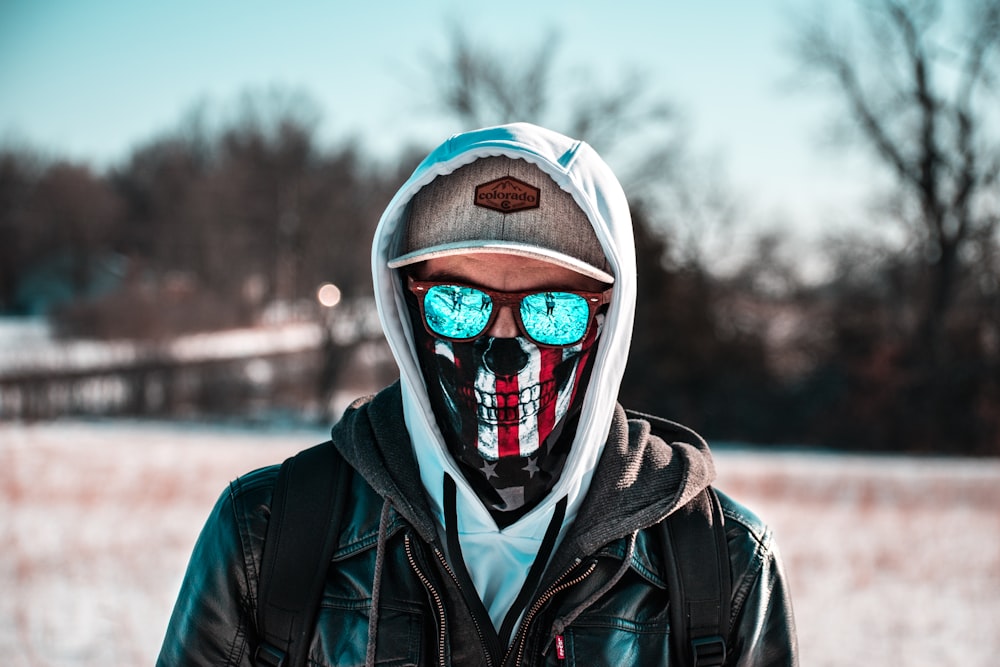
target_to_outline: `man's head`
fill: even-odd
[[[404,270],[420,363],[438,425],[467,478],[494,511],[514,518],[542,498],[559,476],[575,427],[574,420],[586,392],[592,356],[613,281],[601,245],[584,211],[546,173],[524,160],[488,156],[438,178],[419,191],[410,204],[403,253],[388,263]]]
[[[603,250],[586,215],[570,194],[563,190],[540,168],[524,160],[497,156],[481,158],[433,181],[419,191],[410,203],[402,253],[389,262],[390,269],[407,266],[433,258],[476,253],[488,253],[530,257],[558,265],[608,284],[613,282]]]

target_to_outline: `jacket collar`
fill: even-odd
[[[708,446],[695,432],[674,425],[673,432],[655,431],[649,421],[627,418],[621,406],[616,406],[609,437],[594,474],[593,481],[573,525],[569,530],[553,566],[596,552],[605,545],[659,522],[711,483],[716,474]],[[437,542],[436,525],[417,471],[417,465],[402,416],[400,384],[396,383],[374,396],[356,403],[333,429],[332,438],[344,458],[382,498],[389,499],[396,513],[412,525],[426,542]]]

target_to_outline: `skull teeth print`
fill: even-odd
[[[510,423],[517,423],[528,417],[537,415],[542,406],[552,399],[556,390],[555,381],[549,381],[542,383],[535,384],[522,390],[516,394],[501,395],[476,389],[476,401],[478,413],[478,417],[482,422],[491,424]]]
[[[428,387],[439,424],[457,451],[476,456],[476,460],[495,461],[511,457],[533,456],[569,412],[577,393],[578,381],[599,333],[601,319],[599,314],[595,320],[598,324],[580,344],[566,348],[540,347],[524,337],[508,339],[486,337],[466,342],[447,341],[432,337],[424,339],[422,364],[429,380]],[[423,328],[416,331],[419,338]]]

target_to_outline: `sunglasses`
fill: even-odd
[[[536,344],[551,347],[566,347],[579,343],[586,335],[597,309],[610,302],[612,287],[600,293],[564,290],[514,292],[505,292],[451,282],[419,281],[408,275],[408,288],[416,296],[425,328],[433,335],[454,341],[467,341],[478,337],[491,327],[500,309],[505,306],[510,307],[521,332]]]

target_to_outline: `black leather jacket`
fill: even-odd
[[[638,500],[620,482],[627,468],[638,482],[657,479],[656,473],[635,472],[652,466],[688,480],[702,476],[697,447],[681,444],[667,445],[640,422],[627,422],[620,410],[585,506],[554,558],[509,647],[503,647],[457,585],[420,492],[417,476],[384,463],[406,453],[405,431],[401,432],[398,389],[389,389],[350,415],[334,431],[334,440],[354,469],[351,482],[354,501],[333,557],[310,650],[311,665],[662,665],[679,664],[670,657],[667,594],[660,544],[651,531],[651,517],[684,500],[691,484],[689,480],[659,495],[672,501]],[[233,482],[217,503],[197,543],[161,651],[158,666],[251,666],[257,642],[255,623],[258,572],[277,467],[249,473]],[[794,621],[782,567],[771,532],[756,516],[721,493],[733,580],[727,665],[797,665]],[[615,497],[602,496],[603,488],[618,479]],[[607,540],[608,529],[620,533]],[[371,603],[377,585],[377,606]]]

